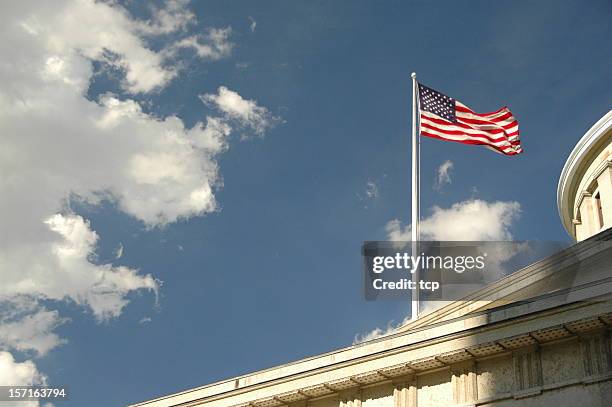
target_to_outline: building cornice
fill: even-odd
[[[565,305],[552,310],[545,310],[532,315],[520,314],[509,320],[491,324],[488,315],[475,316],[466,320],[454,322],[455,328],[450,334],[417,341],[406,347],[386,351],[354,360],[322,367],[311,371],[289,376],[281,376],[276,379],[209,395],[203,387],[137,404],[130,407],[192,407],[204,405],[215,407],[283,407],[294,403],[342,394],[346,391],[384,383],[391,383],[409,376],[425,374],[467,361],[503,355],[526,347],[544,345],[572,338],[592,331],[612,328],[612,302],[608,299],[601,302],[585,302]],[[456,329],[461,325],[464,329]]]

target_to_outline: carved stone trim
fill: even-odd
[[[360,389],[355,389],[353,390],[348,390],[339,394],[339,407],[362,407],[362,398]]]
[[[361,399],[350,398],[349,395],[359,391],[359,386],[385,382],[391,382],[395,386],[394,397],[394,407],[415,407],[417,402],[416,374],[421,374],[438,368],[459,366],[463,363],[478,363],[474,358],[487,358],[506,352],[512,352],[513,357],[514,385],[510,396],[515,398],[530,397],[543,391],[542,369],[539,349],[540,345],[579,336],[581,340],[581,351],[586,354],[591,354],[590,359],[585,358],[584,370],[587,381],[598,381],[612,373],[612,356],[610,336],[604,331],[612,327],[612,314],[603,314],[596,317],[590,317],[501,339],[447,352],[362,373],[345,377],[339,377],[322,383],[314,384],[290,391],[251,401],[246,404],[235,404],[233,407],[270,407],[281,407],[303,401],[337,394],[340,400],[344,400],[345,404],[339,403],[339,407],[361,407]],[[462,381],[459,372],[453,385],[471,385],[470,374]],[[466,389],[463,397],[458,389],[458,400],[470,395],[470,389]],[[473,401],[459,404],[472,404],[477,400],[476,389]],[[533,338],[538,344],[532,345],[529,338]],[[604,339],[598,339],[602,334]]]
[[[515,392],[529,394],[526,390],[542,388],[542,368],[539,347],[535,346],[532,347],[523,349],[513,352],[514,382],[514,386]]]
[[[610,352],[610,341],[609,334],[606,330],[602,330],[580,336],[580,346],[582,354],[584,373],[585,376],[596,376],[608,373],[612,367],[612,360]]]
[[[398,382],[394,382],[394,407],[417,407],[417,381],[416,376],[411,376],[404,381]]]
[[[451,381],[453,392],[453,399],[456,404],[467,404],[476,402],[478,399],[478,393],[476,367],[476,363],[472,360],[456,364],[451,366]]]

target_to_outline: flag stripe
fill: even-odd
[[[503,107],[495,111],[487,113],[477,113],[462,103],[431,89],[419,84],[420,134],[424,136],[471,145],[482,145],[504,155],[515,155],[523,152],[519,137],[519,124],[508,107]]]
[[[470,124],[477,124],[488,125],[492,124],[496,126],[508,128],[516,125],[517,121],[512,116],[502,121],[488,120],[483,119],[479,118],[475,118],[465,117],[458,113],[457,119]]]
[[[500,148],[477,140],[471,139],[459,141],[460,140],[452,140],[444,136],[444,137],[431,133],[426,132],[422,130],[421,135],[446,141],[455,141],[463,144],[474,145],[482,145],[486,147],[490,147],[492,150],[502,154],[509,155],[514,155],[522,153],[522,148],[515,149],[511,149],[505,148],[507,149]]]
[[[508,121],[508,119],[513,119],[511,112],[507,111],[499,112],[501,113],[493,116],[486,116],[474,114],[469,112],[456,111],[457,117],[460,117],[468,119],[488,121],[493,122],[501,122]]]
[[[446,125],[468,130],[476,128],[459,120],[455,123],[450,123],[446,120],[442,119],[435,115],[430,113],[424,112],[422,114],[423,120],[426,120],[434,125],[439,125],[443,126]],[[487,132],[494,134],[503,133],[510,135],[517,133],[518,129],[517,123],[515,126],[507,129],[496,125],[484,125],[479,127],[482,129],[487,129]]]
[[[464,112],[473,114],[478,116],[487,117],[496,117],[496,116],[501,114],[506,111],[509,111],[508,107],[505,106],[495,111],[487,113],[478,113],[469,108],[469,107],[458,101],[456,101],[456,109],[460,112]]]
[[[518,145],[518,143],[513,143],[504,138],[500,138],[495,140],[490,139],[489,137],[483,134],[467,134],[462,131],[450,131],[448,130],[442,131],[424,124],[422,127],[422,133],[435,134],[441,137],[446,137],[451,140],[456,141],[470,140],[474,140],[494,146],[499,147],[507,147],[511,148],[514,146]]]
[[[519,149],[515,147],[506,145],[496,145],[487,141],[478,138],[457,136],[441,135],[437,132],[432,130],[425,129],[421,132],[429,137],[437,138],[449,141],[453,141],[458,142],[465,144],[484,145],[489,146],[499,151],[508,152],[514,152]]]
[[[506,137],[500,137],[494,138],[489,135],[485,133],[480,133],[473,131],[467,132],[463,129],[455,130],[445,129],[441,129],[428,123],[423,120],[421,126],[424,131],[429,130],[437,132],[441,135],[456,136],[462,136],[466,138],[472,137],[484,140],[490,143],[500,144],[504,144],[519,145],[519,142],[515,140],[514,141],[510,140]]]

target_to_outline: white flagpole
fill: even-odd
[[[417,123],[418,117],[418,94],[416,76],[416,72],[411,73],[413,89],[412,131],[412,217],[411,222],[412,228],[411,232],[412,248],[412,255],[415,256],[419,255],[418,251],[419,229],[419,174],[420,144],[418,127]],[[417,320],[419,312],[419,297],[418,286],[412,291],[411,310],[411,320]],[[412,275],[412,280],[414,284],[418,284],[419,278],[419,269],[417,268]]]

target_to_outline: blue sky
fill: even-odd
[[[232,51],[201,59],[188,47],[180,48],[171,61],[179,67],[176,76],[152,90],[136,92],[123,83],[125,73],[92,58],[94,72],[84,97],[95,102],[109,91],[119,100],[135,100],[150,117],[177,116],[187,129],[219,113],[219,106],[199,100],[202,94],[216,95],[221,85],[263,108],[269,123],[259,136],[252,123],[230,121],[233,130],[227,139],[227,148],[217,155],[219,175],[214,192],[217,209],[199,214],[188,213],[163,225],[148,225],[140,209],[124,209],[122,198],[73,202],[62,209],[87,220],[99,237],[90,263],[128,267],[162,281],[158,297],[145,289],[124,292],[129,303],[116,316],[102,320],[93,317],[94,307],[67,297],[32,294],[39,305],[69,320],[55,326],[54,333],[66,342],[43,354],[2,344],[19,363],[30,359],[52,384],[69,386],[72,398],[56,405],[90,407],[124,405],[350,345],[356,336],[400,322],[408,314],[408,302],[365,302],[362,297],[360,246],[364,240],[385,240],[387,222],[398,218],[405,226],[410,216],[410,72],[417,71],[419,80],[479,111],[491,111],[507,104],[520,122],[524,155],[507,158],[482,148],[426,139],[422,141],[422,216],[429,217],[433,206],[447,209],[460,202],[518,202],[521,209],[501,231],[515,239],[568,240],[556,210],[556,185],[564,160],[583,133],[610,109],[612,74],[610,2],[594,0],[587,7],[580,1],[500,2],[314,1],[201,1],[186,6],[196,17],[183,31],[146,39],[145,45],[157,53],[173,41],[214,28],[231,27]],[[152,18],[148,7],[134,1],[121,6],[133,21]],[[440,164],[452,160],[451,182],[437,190],[433,188]],[[11,95],[7,76],[2,76],[2,96]],[[81,184],[61,190],[67,195],[87,189]],[[23,125],[16,133],[27,141],[31,128]],[[66,163],[75,172],[80,171],[78,158]],[[58,146],[70,142],[57,133]],[[116,258],[117,247],[124,247],[122,257]],[[107,168],[123,165],[110,160]]]

